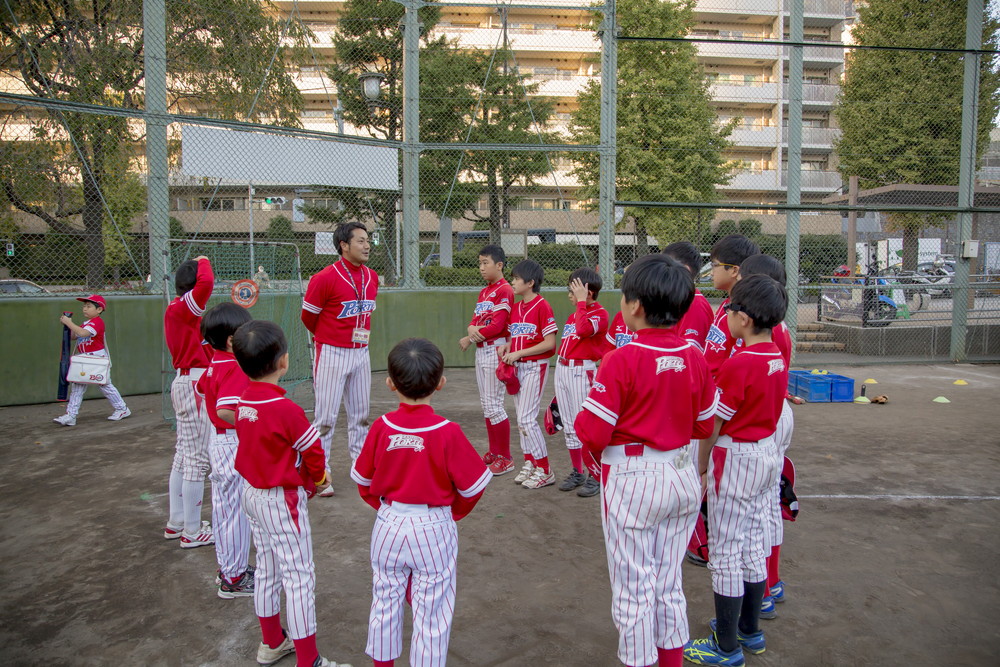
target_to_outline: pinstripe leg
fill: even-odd
[[[281,573],[281,582],[286,598],[286,615],[289,636],[293,639],[300,639],[316,634],[315,596],[315,573],[306,492],[300,488],[294,491],[287,490],[280,502],[272,503],[273,515],[271,527],[276,548],[275,553]],[[293,512],[297,513],[297,520],[293,516]]]
[[[70,393],[67,405],[66,414],[74,417],[78,416],[87,385],[76,383],[70,383]]]
[[[394,660],[401,656],[405,591],[411,572],[408,562],[407,536],[396,517],[385,517],[387,510],[379,510],[372,534],[370,556],[373,573],[372,602],[366,651],[374,660],[385,661]]]
[[[509,418],[504,406],[505,387],[496,376],[496,370],[498,363],[498,358],[494,347],[476,348],[476,375],[481,403],[485,419],[489,420],[491,424],[497,424]]]
[[[657,529],[654,550],[654,559],[659,565],[656,577],[655,643],[658,648],[681,648],[689,639],[689,624],[687,619],[686,600],[682,586],[682,566],[689,536],[693,530],[700,503],[701,490],[700,479],[694,465],[687,465],[682,471],[665,464],[672,494],[670,506],[670,515]]]
[[[352,462],[359,456],[369,429],[369,412],[371,389],[371,368],[369,352],[366,347],[350,351],[352,359],[352,367],[346,379],[345,395],[345,410],[347,414],[348,447]]]
[[[257,550],[254,592],[254,610],[258,617],[270,617],[280,613],[281,578],[281,572],[275,553],[276,545],[272,536],[265,528],[271,521],[270,516],[272,503],[263,495],[264,491],[247,486],[243,494],[243,508],[247,515]]]
[[[537,459],[547,457],[547,450],[543,433],[537,419],[540,407],[542,393],[547,375],[548,361],[542,362],[527,362],[518,364],[518,375],[521,386],[516,402],[518,427],[521,438],[522,449],[526,451]]]
[[[123,410],[126,408],[126,404],[120,393],[110,381],[107,385],[99,386],[103,394],[110,402],[114,410]]]
[[[445,667],[456,595],[457,531],[455,522],[449,516],[444,519],[433,520],[427,523],[416,523],[413,527],[413,600],[413,632],[410,655],[411,666],[420,667]]]
[[[238,577],[247,569],[249,559],[250,537],[250,527],[245,513],[239,505],[245,483],[242,477],[233,469],[238,443],[235,435],[217,434],[210,449],[212,460],[212,470],[210,477],[212,484],[212,516],[213,530],[216,540],[215,546],[217,561],[223,575],[231,579]]]
[[[314,372],[314,392],[315,396],[314,417],[314,424],[322,431],[324,427],[328,429],[326,434],[321,436],[321,441],[326,457],[326,463],[328,468],[334,431],[338,412],[343,394],[347,369],[347,360],[343,354],[344,349],[318,343]]]

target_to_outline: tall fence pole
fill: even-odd
[[[601,35],[602,47],[601,95],[600,112],[599,185],[599,238],[598,261],[603,284],[613,287],[615,268],[614,246],[615,238],[615,218],[614,203],[616,196],[616,136],[617,114],[617,43],[616,0],[606,0],[604,7],[604,18]]]
[[[958,204],[959,208],[970,208],[974,202],[974,183],[977,136],[978,90],[980,54],[966,53],[964,59],[962,117],[959,173]],[[953,309],[950,348],[950,358],[956,362],[965,362],[967,357],[966,343],[969,305],[970,260],[961,256],[962,244],[971,238],[972,213],[964,212],[958,215],[958,243],[960,252],[957,253],[954,278],[955,288],[952,292]],[[982,23],[984,11],[984,0],[967,0],[965,50],[980,50],[982,43]]]
[[[151,288],[166,295],[170,293],[167,278],[169,271],[167,251],[167,239],[169,235],[169,184],[168,180],[166,68],[166,17],[164,0],[143,0],[143,39],[146,127],[147,203],[147,221],[149,245],[149,267]]]
[[[405,9],[403,33],[404,41],[403,66],[403,176],[402,181],[403,273],[401,287],[413,289],[420,287],[419,272],[419,83],[419,32],[420,26],[417,11],[420,5],[419,0],[404,0]]]
[[[802,118],[803,96],[803,46],[792,46],[789,63],[788,112],[788,154],[786,184],[788,205],[801,205]],[[799,284],[800,210],[790,210],[787,215],[785,251],[786,282],[789,306],[785,319],[792,341],[793,357],[797,337]],[[790,41],[797,43],[804,41],[804,0],[792,0],[790,14]]]

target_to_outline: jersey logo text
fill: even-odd
[[[342,302],[342,310],[338,317],[340,319],[370,313],[375,310],[375,300],[353,300]]]
[[[521,336],[531,336],[535,334],[537,330],[536,325],[529,323],[519,322],[510,324],[510,332],[512,337]]]
[[[592,386],[593,390],[599,393],[606,393],[606,386],[599,382],[595,382]]]
[[[712,324],[706,337],[706,343],[713,344],[721,346],[724,345],[727,336],[722,332],[720,328]]]
[[[576,335],[576,328],[575,324],[565,324],[563,331],[563,336]]]
[[[683,336],[685,337],[689,335],[693,335],[697,336],[700,332],[699,331],[695,329],[689,328],[684,331]]]
[[[627,345],[633,341],[633,336],[629,334],[621,333],[616,333],[615,336],[615,342],[616,348],[620,348]]]
[[[258,419],[258,412],[256,408],[245,406],[239,406],[238,411],[238,420],[246,420],[252,422],[256,422]]]
[[[479,315],[492,312],[494,308],[494,304],[488,300],[483,302],[479,302],[476,304],[474,314]]]
[[[424,450],[424,439],[418,436],[406,434],[389,435],[389,445],[387,451],[404,448],[413,450],[419,452]]]
[[[656,372],[658,374],[667,370],[678,372],[683,371],[686,367],[683,358],[674,356],[661,356],[656,359],[656,363],[657,367]]]
[[[783,371],[785,368],[783,359],[777,359],[769,361],[769,367],[768,374],[769,376],[775,373]]]

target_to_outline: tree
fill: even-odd
[[[717,202],[716,186],[728,182],[732,166],[722,155],[737,119],[720,126],[710,103],[709,85],[692,44],[683,42],[621,42],[618,46],[617,147],[616,187],[618,200],[665,202]],[[694,25],[694,0],[663,2],[656,0],[618,0],[617,21],[622,36],[684,37]],[[646,233],[654,234],[661,246],[679,239],[693,238],[698,232],[699,222],[698,210],[630,207],[624,213],[635,222],[640,254],[647,252]],[[592,80],[578,98],[579,106],[571,121],[571,135],[581,143],[597,144],[600,139],[600,84]],[[573,153],[578,165],[575,172],[582,184],[578,197],[596,201],[599,190],[599,156]],[[595,28],[604,17],[597,14]]]
[[[844,179],[856,174],[863,189],[893,184],[958,185],[963,71],[961,54],[921,51],[851,50],[845,57],[845,77],[835,111],[842,135],[835,145]],[[858,5],[858,20],[853,30],[854,41],[861,46],[880,46],[964,49],[966,2],[927,2],[923,0],[871,0]],[[976,148],[977,157],[986,149],[998,110],[1000,77],[990,56],[982,56],[979,71],[979,102]],[[923,228],[943,222],[945,214],[893,213],[889,215],[889,226],[903,233],[903,268],[914,271],[918,261],[918,234]],[[982,49],[998,49],[998,22],[993,16],[985,16]]]
[[[303,102],[291,76],[281,67],[269,68],[273,54],[278,63],[300,58],[306,32],[294,24],[288,26],[259,0],[214,0],[210,3],[167,3],[168,98],[172,111],[180,108],[225,118],[258,121],[265,118],[276,124],[295,126]],[[0,27],[0,70],[16,77],[35,97],[138,111],[144,106],[142,3],[134,0],[105,0],[100,3],[72,0],[55,3],[36,0],[8,3]],[[108,200],[116,181],[138,171],[141,154],[140,125],[111,114],[53,111],[33,126],[34,137],[4,137],[17,147],[4,147],[20,155],[17,162],[2,170],[2,191],[7,203],[42,220],[52,230],[85,239],[87,248],[87,285],[98,290],[103,284],[105,263],[104,228],[108,211],[123,206]],[[119,228],[131,227],[131,220],[118,220]]]

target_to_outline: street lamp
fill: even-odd
[[[362,92],[368,104],[370,110],[373,114],[376,107],[384,106],[379,100],[381,92],[382,81],[386,78],[384,74],[374,71],[366,71],[358,76],[362,87]]]

